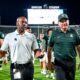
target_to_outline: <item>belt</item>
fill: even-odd
[[[32,62],[27,62],[29,63],[22,64],[18,64],[16,65],[22,66],[26,66],[30,64],[32,64]]]
[[[33,65],[33,63],[32,62],[28,62],[28,63],[23,64],[11,63],[11,68],[15,68],[24,67],[28,67],[29,65]]]

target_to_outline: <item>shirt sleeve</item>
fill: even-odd
[[[39,49],[38,43],[36,38],[34,34],[33,37],[33,41],[32,48],[33,50],[38,49]]]
[[[2,47],[1,45],[1,50],[8,51],[9,44],[7,43],[9,42],[8,35],[6,35],[3,42]]]

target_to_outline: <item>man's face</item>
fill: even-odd
[[[48,33],[48,36],[52,36],[51,35],[53,31],[51,29]]]
[[[60,29],[66,31],[68,29],[69,25],[69,20],[62,19],[64,20],[59,21],[59,25]]]
[[[18,19],[17,24],[17,28],[19,33],[23,33],[25,29],[26,26],[27,28],[27,19],[24,17],[22,17]]]
[[[27,32],[31,33],[33,31],[30,29],[26,29]]]
[[[44,35],[44,34],[41,33],[40,35],[40,39],[43,39]]]

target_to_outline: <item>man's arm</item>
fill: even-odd
[[[0,58],[4,57],[4,64],[7,64],[8,62],[7,55],[7,51],[0,50]]]
[[[80,45],[77,46],[77,48],[79,57],[80,59]]]
[[[5,55],[5,51],[0,50],[0,58],[4,57]],[[4,40],[2,39],[0,39],[0,49],[2,45]]]
[[[7,64],[8,63],[7,58],[7,51],[0,50],[0,58],[4,57],[4,64]],[[0,47],[1,47],[4,41],[4,39],[0,39]]]
[[[47,55],[48,59],[48,69],[51,70],[51,57],[52,47],[49,47],[48,50],[48,57]]]
[[[79,45],[76,47],[78,52],[79,57],[79,61],[80,61],[80,45]],[[78,68],[79,70],[80,68],[80,64],[79,62]]]
[[[0,52],[0,58],[4,57],[4,64],[7,64],[8,62],[7,55],[7,51],[6,51],[8,47],[8,42],[7,44],[8,40],[8,36],[5,37],[5,40],[3,35],[2,38],[0,40],[1,47]]]

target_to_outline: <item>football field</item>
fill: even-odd
[[[34,65],[35,72],[34,75],[34,80],[54,80],[50,78],[46,78],[46,76],[41,74],[40,69],[40,63],[38,59],[36,59]],[[0,70],[0,80],[10,80],[10,62],[6,65],[3,64],[3,70]],[[77,58],[76,71],[76,79],[74,80],[80,80],[80,70],[77,69],[77,66],[80,61],[79,62],[79,58]]]

